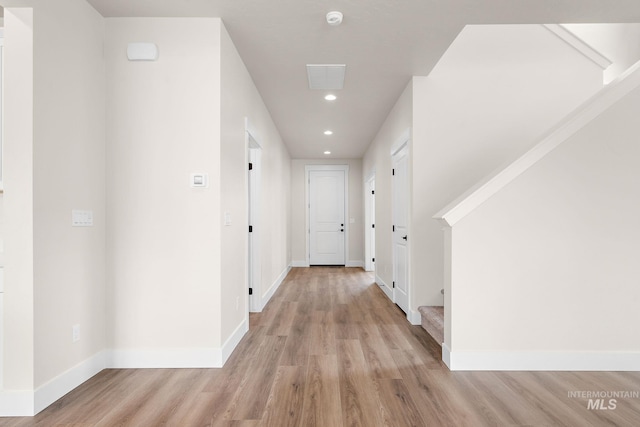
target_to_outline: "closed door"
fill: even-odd
[[[394,269],[394,279],[393,298],[395,303],[406,313],[408,313],[409,305],[409,291],[408,262],[409,258],[408,235],[408,149],[406,146],[394,154],[392,161],[393,169],[393,247]]]
[[[366,202],[366,215],[367,217],[365,234],[366,252],[365,269],[368,271],[375,271],[375,232],[376,234],[375,225],[375,180],[373,176],[367,181],[365,198]]]
[[[260,251],[260,235],[261,229],[259,225],[260,199],[261,150],[258,148],[251,148],[258,145],[253,138],[249,135],[249,150],[248,154],[249,158],[248,179],[248,216],[249,220],[248,229],[248,257],[249,311],[258,312],[262,310],[262,302],[261,297],[262,293],[260,283],[261,276]]]
[[[310,265],[345,265],[345,172],[341,170],[329,170],[325,171],[309,171],[309,208],[310,240],[309,261]]]

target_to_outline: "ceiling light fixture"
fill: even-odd
[[[331,135],[334,133],[330,130],[327,130],[323,132],[325,133],[323,134],[327,135]]]
[[[341,12],[337,11],[332,11],[328,13],[327,12],[326,19],[327,23],[331,26],[337,26],[341,24],[343,19],[343,15]]]
[[[328,101],[333,101],[337,99],[336,95],[330,94],[327,95],[323,98]]]
[[[326,155],[330,155],[331,153],[331,151],[325,151],[324,154]]]

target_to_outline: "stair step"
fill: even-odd
[[[441,346],[444,341],[444,307],[440,306],[422,306],[417,308],[420,313],[422,321],[421,322],[422,327],[433,337],[436,342]]]

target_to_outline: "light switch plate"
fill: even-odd
[[[208,187],[208,174],[204,173],[192,173],[190,176],[190,183],[191,187],[197,188]]]

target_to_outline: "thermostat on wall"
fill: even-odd
[[[204,173],[192,173],[190,176],[190,183],[191,187],[208,187],[208,174]]]

